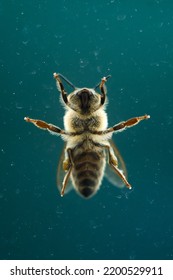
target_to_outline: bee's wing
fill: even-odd
[[[120,178],[110,165],[107,162],[105,172],[105,176],[108,181],[115,186],[120,187],[118,188],[123,188],[125,185],[121,178]],[[127,171],[124,160],[123,159],[118,149],[114,143],[113,140],[109,140],[110,145],[112,148],[116,157],[117,157],[118,163],[118,168],[122,171],[126,178],[127,178]]]
[[[63,180],[66,173],[65,172],[63,169],[63,164],[65,152],[66,146],[65,144],[64,147],[62,151],[58,165],[57,172],[57,185],[58,189],[60,192],[61,194],[62,184]],[[66,186],[65,190],[65,194],[69,192],[71,189],[72,191],[73,186],[70,177],[69,179]]]

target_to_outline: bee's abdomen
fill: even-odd
[[[88,151],[90,152],[84,152],[76,154],[73,160],[74,160],[74,166],[72,174],[74,182],[78,190],[81,194],[83,196],[87,198],[93,195],[97,190],[100,184],[100,182],[102,178],[103,168],[104,164],[103,159],[98,153],[93,151]]]

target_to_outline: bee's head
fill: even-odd
[[[101,95],[97,93],[96,93],[94,89],[86,88],[79,88],[81,89],[76,89],[75,91],[68,95],[68,107],[81,114],[85,114],[84,115],[92,113],[98,110],[101,106]]]
[[[101,107],[105,105],[106,101],[106,88],[105,83],[110,76],[106,77],[104,77],[98,85],[94,88],[76,88],[70,81],[66,79],[63,75],[54,73],[54,79],[55,77],[57,83],[57,87],[61,94],[62,99],[66,106],[67,106],[78,113],[84,115],[90,114],[96,111]],[[67,95],[67,93],[66,93],[63,85],[60,78],[62,78],[67,84],[71,86],[74,90],[73,92]],[[101,94],[97,93],[96,90],[99,86],[101,93]]]

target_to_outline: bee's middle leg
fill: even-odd
[[[102,132],[104,134],[106,134],[112,132],[116,132],[124,130],[127,128],[131,127],[138,124],[140,122],[144,120],[146,120],[150,118],[150,115],[146,115],[148,114],[141,116],[137,117],[133,117],[133,118],[126,120],[128,121],[123,121],[118,124],[114,125],[114,126],[109,128]]]
[[[92,134],[103,135],[111,133],[125,130],[125,129],[133,126],[138,124],[140,122],[144,120],[146,120],[150,118],[150,115],[146,115],[148,114],[141,116],[132,118],[127,120],[128,121],[123,121],[117,124],[112,127],[110,127],[102,131],[91,131]]]
[[[30,117],[26,117],[23,119],[27,122],[29,122],[33,124],[37,127],[44,130],[48,130],[50,133],[57,134],[67,134],[66,131],[65,131],[58,127],[52,124],[48,124],[47,122],[40,120],[34,119],[28,118]]]

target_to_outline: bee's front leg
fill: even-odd
[[[110,75],[106,77],[103,77],[99,86],[101,91],[101,104],[102,106],[105,102],[106,94],[107,93],[106,90],[105,83],[107,82],[108,78],[112,77]]]
[[[23,119],[27,122],[33,123],[33,124],[39,128],[44,130],[48,130],[50,133],[55,134],[63,134],[67,135],[68,133],[60,128],[54,125],[50,124],[47,123],[41,120],[34,119],[28,118],[30,117],[26,117]]]
[[[67,95],[62,82],[59,76],[59,74],[55,73],[53,75],[56,81],[58,90],[61,92],[62,98],[65,104],[68,105],[68,100]]]

